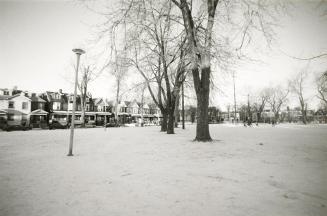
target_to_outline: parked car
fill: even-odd
[[[28,125],[24,122],[25,123],[17,124],[7,124],[2,127],[2,129],[9,132],[10,131],[18,130],[22,130],[24,131],[32,129],[33,128],[29,125]]]
[[[7,124],[7,120],[3,117],[0,117],[0,129],[4,130]]]
[[[119,124],[115,122],[110,122],[106,124],[106,127],[120,127],[120,124]]]
[[[70,127],[69,123],[68,123],[65,121],[52,120],[49,124],[49,128],[50,130],[53,129],[66,129]]]
[[[85,127],[88,128],[92,128],[96,127],[96,125],[95,121],[88,121],[85,123]]]

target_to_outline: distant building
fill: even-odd
[[[2,124],[13,125],[29,125],[33,127],[42,127],[46,126],[47,118],[47,113],[44,109],[45,105],[45,101],[38,96],[34,93],[32,93],[25,91],[17,90],[17,88],[11,89],[0,89],[0,102],[1,120]]]

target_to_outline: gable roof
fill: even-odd
[[[19,93],[20,94],[16,94],[8,98],[10,100],[14,98],[21,97],[19,96],[24,97],[30,101],[31,101],[31,99],[27,97],[26,96]]]
[[[0,115],[6,115],[8,112],[4,110],[0,110]]]
[[[129,103],[128,107],[136,107],[139,108],[139,106],[135,98],[133,101]],[[137,106],[135,106],[135,105],[136,105]]]
[[[0,95],[0,100],[7,100],[9,98],[13,96],[8,95]]]
[[[38,109],[33,111],[29,114],[32,115],[46,115],[49,113],[41,109]]]
[[[9,109],[4,109],[3,111],[7,112],[8,114],[21,115],[27,115],[27,114],[17,110]]]
[[[104,102],[102,98],[94,98],[92,99],[94,103],[94,105],[98,106],[99,105],[104,105]]]
[[[33,95],[28,98],[30,98],[32,102],[37,102],[43,103],[47,102],[40,97],[36,95],[32,94]]]

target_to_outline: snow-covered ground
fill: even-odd
[[[317,126],[278,125],[274,128],[268,125],[249,128],[227,125],[210,125],[211,134],[215,141],[206,143],[193,142],[195,127],[187,124],[187,130],[177,129],[175,135],[169,135],[159,132],[159,126],[145,127],[108,128],[80,129],[75,130],[74,157],[67,157],[69,134],[69,130],[44,130],[0,132],[0,216],[95,216],[99,215],[114,216],[136,215],[167,216],[233,215],[246,216],[252,215],[261,216],[288,216],[327,215],[327,126]]]

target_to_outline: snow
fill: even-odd
[[[102,128],[80,129],[75,130],[74,157],[67,157],[69,136],[69,130],[43,130],[0,132],[0,216],[28,215],[39,216],[67,215],[71,216],[96,215],[149,215],[153,216],[190,215],[237,215],[276,216],[327,215],[327,125],[316,126],[278,125],[274,127],[263,125],[256,127],[234,127],[226,125],[210,125],[211,134],[215,141],[204,143],[193,142],[195,125],[187,125],[186,131],[178,128],[174,136],[159,132],[158,126],[140,127]]]

